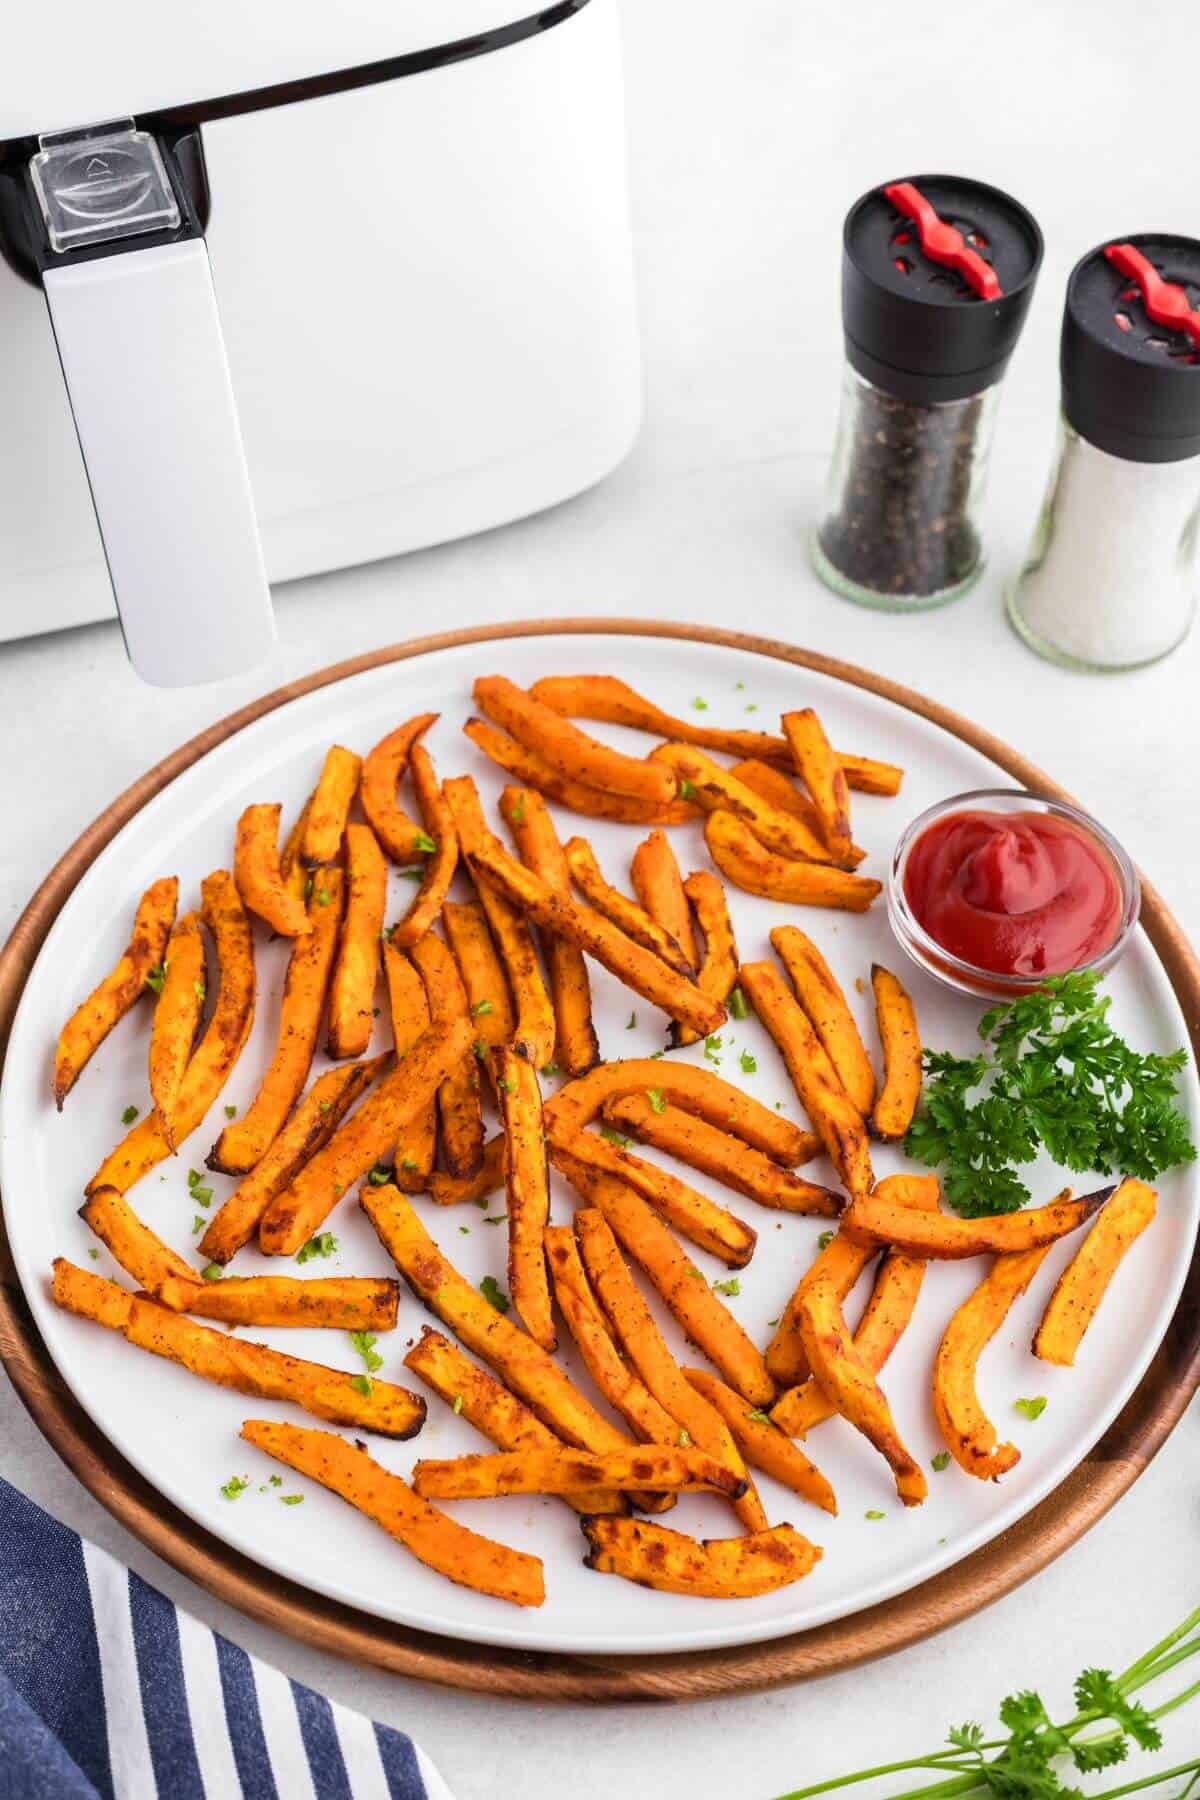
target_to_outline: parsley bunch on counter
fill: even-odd
[[[907,1156],[941,1171],[943,1192],[956,1211],[967,1217],[1016,1210],[1031,1197],[1016,1171],[1045,1149],[1056,1163],[1077,1173],[1120,1174],[1151,1180],[1163,1170],[1196,1158],[1187,1123],[1177,1104],[1177,1079],[1188,1058],[1184,1048],[1166,1055],[1137,1053],[1109,1024],[1110,999],[1098,993],[1099,976],[1080,973],[1054,977],[1033,993],[989,1010],[978,1024],[985,1051],[969,1059],[927,1049],[924,1059],[926,1080],[921,1109],[905,1140]]]

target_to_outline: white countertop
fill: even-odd
[[[916,0],[898,12],[879,1],[820,11],[771,0],[732,12],[658,0],[626,14],[630,136],[647,367],[647,425],[635,454],[604,486],[555,512],[475,540],[282,589],[275,665],[215,690],[152,691],[131,675],[114,625],[91,628],[0,648],[0,715],[5,719],[5,854],[0,870],[0,930],[7,931],[48,867],[117,791],[183,739],[264,689],[354,652],[433,629],[533,616],[633,614],[722,625],[794,641],[889,674],[960,710],[1020,748],[1106,819],[1197,936],[1200,902],[1191,884],[1200,739],[1192,643],[1161,665],[1133,676],[1099,679],[1065,674],[1031,657],[1006,626],[999,602],[1039,500],[1054,431],[1057,327],[1067,268],[1104,233],[1148,227],[1200,233],[1191,130],[1195,98],[1177,10],[1163,0],[1127,5],[985,0],[961,10]],[[0,1469],[15,1484],[237,1640],[337,1699],[416,1734],[461,1800],[514,1791],[532,1800],[741,1795],[766,1800],[798,1783],[935,1746],[949,1723],[993,1714],[1004,1693],[1031,1684],[1068,1712],[1070,1679],[1085,1663],[1124,1664],[1170,1627],[1196,1597],[1196,1409],[1123,1503],[1055,1566],[972,1622],[875,1667],[770,1694],[686,1708],[554,1708],[480,1699],[395,1679],[311,1652],[238,1616],[155,1560],[76,1485],[6,1387],[0,1390]],[[919,166],[957,168],[1014,190],[1041,219],[1049,248],[1032,316],[1007,382],[993,467],[991,572],[957,607],[908,619],[861,611],[825,593],[808,570],[803,539],[819,493],[837,396],[839,218],[866,185]],[[1196,1718],[1181,1714],[1169,1736],[1169,1762],[1197,1743]]]

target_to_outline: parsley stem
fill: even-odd
[[[923,1756],[876,1766],[845,1777],[834,1777],[820,1783],[778,1796],[776,1800],[803,1800],[891,1774],[910,1770],[927,1769],[949,1772],[962,1767],[961,1763],[949,1760],[962,1754],[953,1748]],[[913,1800],[913,1794],[898,1795],[895,1800]]]
[[[1117,1800],[1121,1797],[1143,1790],[1180,1776],[1200,1772],[1200,1757],[1188,1762],[1115,1788],[1108,1789],[1097,1795],[1089,1797],[1089,1800]]]
[[[1117,1680],[1117,1686],[1124,1691],[1130,1691],[1130,1685],[1150,1665],[1154,1663],[1200,1625],[1200,1607],[1196,1607],[1177,1627],[1130,1666]]]

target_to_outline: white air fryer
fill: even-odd
[[[66,6],[19,7],[6,27],[0,120],[0,639],[120,614],[131,660],[144,679],[165,686],[212,680],[250,666],[268,652],[273,632],[267,584],[468,534],[544,508],[596,482],[625,454],[638,427],[640,396],[615,0],[569,0],[515,19],[512,0],[240,0],[69,0]]]

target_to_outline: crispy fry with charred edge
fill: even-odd
[[[505,1166],[508,1224],[508,1277],[512,1303],[530,1335],[547,1351],[555,1350],[556,1339],[542,1237],[549,1219],[549,1177],[542,1117],[541,1095],[536,1070],[510,1047],[501,1046],[490,1052],[498,1106],[506,1141]]]
[[[668,839],[662,829],[655,829],[635,849],[630,866],[631,881],[642,908],[679,947],[689,968],[699,970],[700,958],[691,914],[678,862]]]
[[[359,1201],[381,1242],[418,1298],[445,1322],[466,1347],[482,1357],[556,1436],[575,1447],[597,1451],[628,1445],[629,1439],[593,1407],[560,1367],[530,1336],[496,1310],[453,1266],[433,1242],[406,1197],[394,1186],[362,1188]]]
[[[547,932],[543,944],[555,1022],[555,1049],[558,1062],[569,1076],[580,1075],[599,1062],[599,1046],[592,1018],[590,982],[584,956],[576,944],[558,935]],[[507,785],[500,795],[500,809],[522,860],[552,891],[569,898],[571,881],[566,855],[541,795],[535,788]]]
[[[823,1279],[808,1285],[799,1305],[800,1329],[805,1352],[815,1377],[836,1405],[839,1412],[867,1438],[887,1461],[895,1477],[897,1494],[906,1507],[921,1504],[928,1494],[924,1472],[901,1441],[886,1398],[870,1366],[855,1347],[832,1282]]]
[[[715,865],[735,886],[748,893],[787,904],[820,907],[857,913],[867,911],[882,890],[880,883],[834,866],[786,859],[765,848],[741,819],[729,811],[714,811],[705,822],[705,840]]]
[[[819,815],[809,796],[797,786],[789,773],[764,761],[752,758],[738,763],[730,772],[733,777],[779,811],[788,814],[806,828],[811,844],[809,860],[825,862],[831,861],[830,852],[822,840]],[[857,866],[865,859],[867,851],[853,844],[844,860],[847,866]]]
[[[331,867],[317,872],[308,904],[313,929],[293,944],[284,983],[274,1054],[255,1097],[242,1116],[224,1127],[206,1160],[208,1167],[223,1173],[240,1174],[255,1168],[279,1133],[306,1081],[316,1046],[344,910],[344,882],[341,868]]]
[[[473,900],[462,903],[447,901],[443,909],[443,927],[460,972],[478,1039],[486,1049],[508,1044],[514,1035],[515,1019],[507,978],[492,937],[482,902]]]
[[[574,1133],[555,1123],[551,1128],[550,1140],[555,1151],[560,1147],[569,1154],[624,1181],[653,1206],[680,1236],[714,1255],[731,1268],[745,1267],[752,1257],[758,1237],[754,1230],[734,1215],[669,1172],[628,1153],[622,1146],[613,1144],[591,1132]]]
[[[372,1060],[329,1070],[315,1081],[263,1156],[211,1219],[198,1245],[198,1252],[213,1262],[225,1264],[250,1240],[270,1202],[289,1185],[304,1165],[324,1146],[352,1105],[393,1060],[388,1054]]]
[[[132,1345],[176,1363],[203,1379],[257,1398],[288,1401],[329,1422],[398,1438],[410,1438],[422,1427],[426,1409],[423,1399],[389,1382],[373,1379],[364,1393],[353,1375],[234,1337],[191,1320],[58,1258],[53,1263],[52,1297],[61,1308],[121,1333]]]
[[[589,1205],[600,1211],[628,1254],[637,1262],[690,1339],[752,1406],[768,1406],[775,1397],[775,1388],[760,1352],[666,1227],[638,1193],[621,1180],[590,1165],[565,1150],[555,1150],[555,1164]]]
[[[179,1143],[196,1128],[221,1092],[241,1052],[254,1020],[255,978],[252,934],[231,874],[219,869],[203,879],[201,916],[214,940],[219,977],[218,996],[206,1029],[185,1070],[174,1114],[175,1143]],[[155,1110],[136,1123],[101,1165],[86,1188],[89,1193],[99,1186],[113,1186],[123,1193],[173,1151]]]
[[[284,842],[280,855],[280,869],[281,879],[296,902],[304,905],[309,891],[309,873],[301,858],[301,850],[312,803],[310,794],[294,821]]]
[[[606,882],[587,839],[576,836],[567,841],[565,851],[573,882],[588,904],[632,939],[688,980],[694,979],[695,971],[676,941],[641,907]]]
[[[302,1429],[274,1421],[244,1420],[241,1437],[270,1456],[330,1489],[376,1523],[424,1565],[461,1586],[521,1606],[540,1606],[545,1598],[542,1561],[468,1530],[418,1497],[403,1479],[379,1465],[364,1451],[329,1433]]]
[[[424,981],[407,954],[385,940],[383,949],[384,967],[394,1045],[397,1056],[404,1057],[414,1046],[431,1024],[430,1008]],[[401,1133],[396,1142],[393,1154],[393,1180],[405,1191],[425,1192],[431,1181],[437,1146],[437,1100],[434,1096]]]
[[[778,1385],[792,1390],[809,1375],[809,1366],[801,1335],[800,1306],[807,1289],[817,1281],[829,1281],[840,1303],[845,1300],[876,1253],[876,1248],[857,1243],[838,1230],[819,1251],[802,1275],[786,1305],[765,1354],[767,1368]]]
[[[806,708],[785,713],[782,722],[796,771],[806,786],[821,823],[821,835],[836,859],[841,862],[849,855],[852,843],[850,824],[848,782],[814,709]]]
[[[708,1069],[665,1059],[635,1058],[605,1063],[560,1089],[545,1106],[546,1122],[557,1121],[569,1129],[580,1130],[597,1116],[609,1099],[639,1092],[659,1096],[750,1143],[784,1167],[792,1168],[817,1154],[820,1141]]]
[[[470,1361],[451,1341],[428,1325],[423,1327],[420,1339],[404,1358],[405,1366],[432,1388],[449,1407],[501,1450],[555,1451],[562,1448],[562,1442],[530,1409],[491,1374]],[[616,1491],[595,1489],[561,1496],[576,1512],[626,1512],[628,1503]]]
[[[523,785],[579,815],[633,825],[671,825],[684,823],[700,815],[694,805],[677,799],[666,806],[651,805],[627,795],[607,792],[567,779],[535,753],[483,719],[474,716],[464,723],[463,732],[490,760]]]
[[[286,882],[282,871],[278,846],[281,806],[276,803],[257,803],[245,808],[238,820],[235,843],[234,878],[245,908],[259,916],[276,934],[288,937],[302,936],[312,928],[301,896]]]
[[[308,869],[334,863],[339,857],[343,834],[352,801],[358,788],[361,770],[361,758],[354,752],[335,744],[327,751],[317,784],[307,804],[305,825],[300,847],[300,860]]]
[[[742,1397],[708,1371],[686,1367],[684,1373],[688,1381],[723,1417],[748,1465],[762,1471],[816,1506],[834,1516],[837,1512],[837,1501],[831,1484],[802,1451],[768,1418],[749,1409]]]
[[[958,1259],[980,1254],[1003,1254],[1037,1247],[1052,1242],[1078,1228],[1103,1206],[1115,1189],[1111,1186],[1074,1200],[1068,1188],[1050,1204],[1016,1213],[967,1219],[940,1213],[925,1214],[875,1195],[856,1197],[842,1217],[841,1230],[866,1245],[894,1245],[914,1255],[936,1260]]]
[[[660,1591],[717,1599],[750,1598],[775,1591],[805,1577],[823,1554],[789,1524],[763,1528],[735,1539],[698,1540],[650,1521],[604,1516],[579,1521],[590,1546],[585,1565],[601,1572],[619,1575],[639,1585]]]
[[[189,912],[177,921],[168,942],[164,961],[165,976],[154,1009],[148,1060],[150,1095],[159,1117],[165,1139],[173,1151],[175,1146],[175,1112],[183,1077],[192,1054],[203,1009],[206,990],[204,945],[197,914]]]
[[[604,1118],[613,1126],[707,1174],[761,1204],[774,1209],[815,1216],[837,1217],[844,1203],[840,1194],[796,1176],[741,1140],[678,1107],[665,1103],[657,1109],[644,1093],[609,1100],[604,1107]]]
[[[887,1251],[879,1264],[872,1291],[854,1334],[854,1345],[875,1373],[881,1371],[910,1321],[921,1291],[926,1265],[924,1260],[894,1249]],[[771,1418],[789,1437],[799,1438],[828,1418],[836,1416],[837,1410],[816,1380],[810,1376],[786,1390],[772,1410]],[[935,1175],[898,1174],[885,1178],[877,1188],[921,1210],[937,1211],[939,1199],[938,1181]],[[801,1373],[808,1368],[793,1315],[789,1324],[796,1349],[796,1366]],[[862,1247],[840,1238],[838,1257],[849,1256],[851,1271],[855,1255],[869,1257]],[[844,1283],[834,1278],[842,1301],[855,1282]],[[772,1364],[771,1349],[767,1352],[768,1365],[777,1379],[782,1379],[782,1370]],[[837,1257],[824,1263],[823,1269],[832,1274]]]
[[[895,797],[900,791],[904,773],[903,768],[879,760],[843,752],[835,752],[850,789],[885,797]]]
[[[438,713],[425,713],[414,717],[395,729],[374,746],[363,761],[359,791],[363,812],[382,849],[395,864],[406,866],[421,862],[425,854],[420,841],[426,833],[401,808],[397,799],[398,786],[408,766],[412,748],[437,721]]]
[[[425,828],[425,840],[432,839],[435,847],[428,853],[420,885],[407,913],[390,929],[389,938],[398,948],[411,949],[428,931],[441,911],[458,863],[459,849],[453,814],[438,781],[432,760],[422,743],[413,745],[411,756],[411,774]]]
[[[865,1120],[869,1115],[876,1096],[876,1081],[869,1057],[843,991],[818,948],[804,932],[793,925],[773,928],[769,938],[791,981],[795,992],[849,1099]]]
[[[735,1513],[748,1531],[763,1529],[767,1517],[737,1445],[720,1414],[689,1384],[669,1350],[621,1254],[615,1236],[602,1211],[588,1207],[576,1212],[574,1226],[582,1263],[593,1294],[609,1320],[615,1338],[652,1396],[677,1426],[674,1442],[700,1445],[747,1481],[746,1491],[734,1504]]]
[[[846,1189],[852,1198],[870,1193],[873,1179],[867,1132],[861,1115],[848,1097],[807,1016],[776,967],[769,962],[743,963],[739,979],[755,1010],[780,1050],[794,1087]]]
[[[54,1095],[58,1111],[88,1060],[122,1017],[148,989],[146,978],[162,964],[176,912],[179,885],[177,876],[156,880],[139,899],[129,943],[114,967],[66,1022],[57,1042],[54,1071]]]
[[[1044,1313],[1033,1342],[1033,1355],[1061,1366],[1073,1366],[1076,1352],[1125,1254],[1156,1216],[1156,1191],[1137,1179],[1123,1178],[1074,1257],[1062,1273]]]
[[[997,1430],[983,1410],[976,1390],[975,1373],[980,1355],[1003,1324],[1015,1300],[1025,1292],[1052,1246],[1046,1243],[1035,1249],[998,1256],[987,1276],[953,1315],[940,1343],[935,1360],[932,1383],[933,1408],[943,1442],[961,1468],[981,1480],[996,1480],[1019,1463],[1021,1452],[1011,1443],[999,1444]]]
[[[745,1494],[746,1482],[719,1460],[703,1450],[672,1445],[637,1445],[595,1454],[567,1448],[470,1454],[450,1459],[419,1459],[413,1467],[413,1486],[424,1498],[464,1500],[535,1494],[562,1496],[590,1485],[603,1485],[623,1492],[649,1486],[662,1491],[712,1490],[735,1500]]]
[[[696,986],[632,940],[592,908],[553,892],[544,881],[510,857],[490,832],[470,858],[475,875],[496,884],[507,898],[543,929],[568,938],[616,975],[625,985],[672,1016],[705,1035],[718,1029],[726,1017],[725,1008],[704,995]]]
[[[464,1203],[478,1203],[503,1189],[505,1180],[505,1160],[506,1144],[504,1136],[501,1132],[488,1140],[484,1147],[482,1162],[476,1174],[465,1179],[436,1171],[430,1177],[428,1186],[429,1196],[438,1205],[446,1206]]]
[[[345,877],[346,903],[332,976],[329,987],[327,1055],[334,1060],[363,1056],[369,1046],[373,1027],[373,1004],[380,957],[380,942],[387,897],[387,866],[371,827],[352,822],[345,829]]]
[[[704,949],[696,980],[700,991],[725,1006],[737,981],[738,953],[723,884],[708,871],[693,871],[683,884],[686,897],[693,909],[703,937]],[[689,1028],[675,1024],[672,1029],[674,1043],[677,1048],[699,1040],[699,1034]]]
[[[898,1140],[904,1136],[912,1122],[921,1095],[923,1056],[915,1008],[909,994],[896,976],[878,964],[873,964],[871,974],[878,1028],[883,1054],[884,1080],[869,1116],[870,1127],[876,1137],[886,1141]]]
[[[569,721],[502,676],[478,677],[473,686],[473,696],[484,713],[513,737],[536,752],[562,775],[594,788],[627,795],[653,806],[666,806],[676,798],[676,781],[671,771],[625,755],[580,731]]]
[[[831,865],[844,859],[818,841],[816,858],[812,858],[813,836],[807,825],[790,813],[778,809],[703,752],[684,743],[672,742],[658,746],[651,754],[651,760],[662,762],[674,771],[681,784],[681,790],[710,814],[719,811],[735,815],[763,848],[788,861],[816,861]]]
[[[437,1100],[442,1158],[448,1174],[466,1179],[478,1172],[483,1159],[484,1131],[480,1090],[479,1060],[472,1050],[474,1034],[465,990],[455,960],[441,938],[431,932],[412,946],[411,957],[423,981],[433,1026],[443,1028],[462,1027],[467,1050],[438,1087]]]
[[[320,1227],[346,1189],[373,1166],[397,1140],[405,1126],[418,1116],[439,1084],[466,1053],[470,1040],[469,1026],[457,1020],[442,1026],[434,1025],[398,1063],[327,1143],[270,1203],[259,1224],[259,1247],[268,1255],[294,1255]]]

